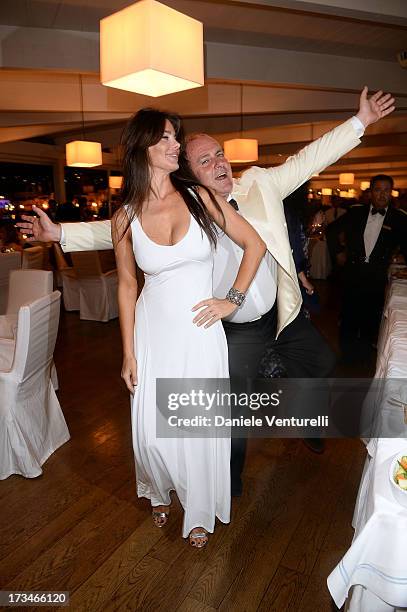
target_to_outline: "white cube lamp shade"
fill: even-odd
[[[81,167],[94,167],[102,164],[102,152],[101,143],[88,141],[72,141],[66,144],[66,160],[68,166]]]
[[[229,162],[240,163],[246,163],[258,160],[258,143],[257,139],[232,139],[224,142],[224,153]]]
[[[352,173],[343,173],[339,175],[339,184],[342,185],[353,185],[354,181],[354,174]]]
[[[109,187],[112,189],[120,189],[122,185],[123,176],[109,176]]]
[[[361,181],[360,185],[360,189],[363,191],[370,188],[370,181]]]
[[[100,58],[101,80],[103,85],[154,97],[204,86],[203,24],[198,21],[154,0],[141,0],[101,20],[100,25]]]
[[[331,196],[332,194],[332,189],[330,188],[322,188],[322,195],[325,196]]]

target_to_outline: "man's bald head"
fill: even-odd
[[[190,168],[198,180],[205,186],[211,189],[219,195],[226,197],[231,193],[233,185],[232,172],[230,164],[224,155],[223,150],[219,143],[213,138],[206,134],[193,134],[186,139],[186,155]]]

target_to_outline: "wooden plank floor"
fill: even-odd
[[[313,455],[297,440],[251,440],[244,478],[244,496],[233,501],[231,526],[218,525],[206,550],[193,550],[181,537],[181,511],[176,499],[168,526],[161,530],[152,526],[148,503],[136,497],[130,426],[129,398],[120,377],[121,350],[118,322],[103,323],[81,322],[77,314],[63,312],[55,358],[60,382],[60,398],[72,438],[47,461],[42,477],[30,480],[14,476],[0,483],[1,520],[0,527],[0,587],[6,590],[69,590],[73,611],[128,610],[163,612],[264,611],[329,612],[335,609],[326,586],[326,577],[342,556],[352,540],[351,518],[365,453],[358,440],[329,440],[324,455]]]

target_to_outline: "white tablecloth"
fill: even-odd
[[[405,349],[407,349],[407,280],[401,280],[395,279],[389,284],[385,302],[382,321],[379,334],[377,360],[375,378],[391,377],[407,377],[407,363],[405,360]]]
[[[378,612],[390,610],[407,609],[407,509],[400,505],[393,495],[388,475],[393,456],[399,452],[407,451],[407,439],[382,439],[372,441],[368,446],[368,456],[358,495],[354,516],[355,535],[351,547],[328,578],[328,587],[337,606],[341,607],[345,602],[351,588],[353,587],[346,609],[350,612]]]
[[[378,355],[375,379],[381,391],[378,395],[378,426],[380,431],[393,432],[404,437],[382,438],[372,438],[367,446],[368,455],[360,486],[353,519],[355,534],[351,547],[327,579],[328,587],[338,608],[346,602],[346,612],[395,612],[407,609],[407,510],[394,497],[389,477],[389,472],[392,459],[398,453],[407,454],[407,439],[405,422],[407,399],[407,280],[393,280],[388,289],[378,343]]]
[[[391,283],[388,289],[384,309],[384,316],[388,316],[389,311],[394,310],[407,310],[407,280],[403,279],[394,279]]]
[[[377,350],[377,366],[384,368],[383,373],[385,372],[388,355],[390,349],[391,341],[394,337],[407,339],[406,335],[407,325],[407,310],[401,310],[393,309],[388,311],[387,316],[383,318],[380,331]],[[376,377],[378,374],[376,370]]]

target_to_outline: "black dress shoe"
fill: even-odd
[[[313,452],[318,454],[322,454],[324,451],[325,447],[325,443],[324,439],[320,438],[303,438],[303,442],[308,449]]]

